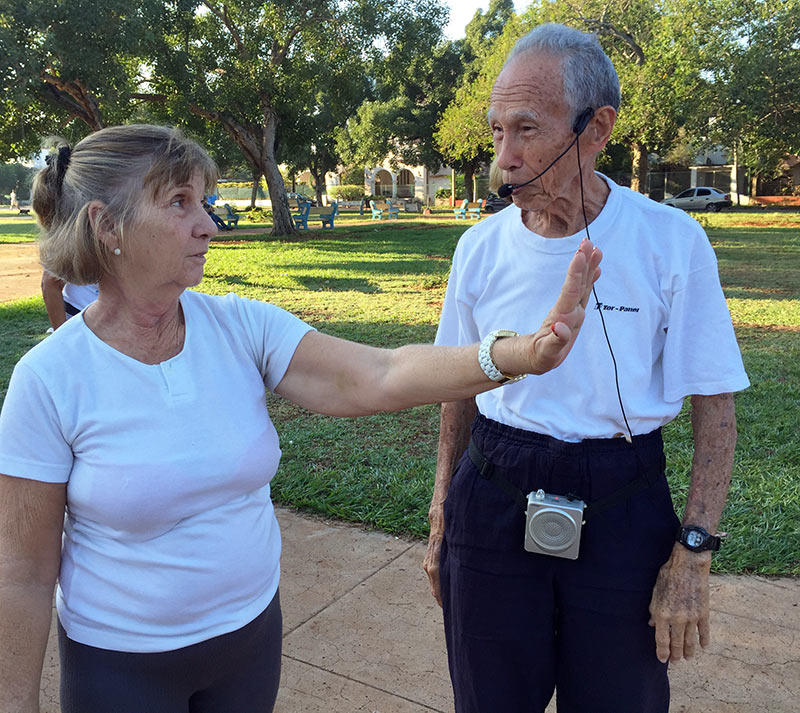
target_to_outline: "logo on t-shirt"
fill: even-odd
[[[641,308],[632,306],[622,305],[613,305],[597,302],[595,305],[595,310],[601,309],[605,311],[633,312],[639,312]]]

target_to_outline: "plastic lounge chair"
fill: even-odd
[[[481,212],[485,202],[483,200],[467,204],[467,212],[470,218],[480,219],[481,215]]]
[[[384,208],[388,204],[382,203],[377,203],[373,200],[370,200],[369,202],[372,214],[371,217],[374,220],[383,218]]]

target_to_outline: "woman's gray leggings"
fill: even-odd
[[[272,713],[278,689],[281,663],[282,621],[279,597],[277,592],[270,605],[255,619],[241,629],[177,650],[160,653],[130,653],[105,650],[78,643],[69,639],[59,623],[58,627],[61,670],[61,711],[67,713]]]

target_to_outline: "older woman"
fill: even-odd
[[[586,241],[572,260],[561,295],[536,334],[506,338],[493,334],[480,346],[446,348],[414,345],[386,351],[325,336],[277,307],[231,295],[221,298],[185,290],[200,283],[215,226],[202,206],[203,196],[216,181],[216,168],[205,152],[174,129],[152,126],[124,126],[97,131],[71,149],[65,146],[36,179],[33,204],[42,227],[41,258],[45,269],[72,283],[100,283],[99,299],[22,358],[15,369],[0,418],[0,626],[0,711],[37,712],[38,689],[56,579],[64,713],[146,713],[271,711],[276,696],[280,669],[281,621],[278,594],[280,537],[270,498],[270,481],[280,461],[278,438],[265,406],[264,387],[319,414],[351,416],[465,398],[502,384],[509,376],[544,373],[564,360],[581,325],[590,288],[599,273],[600,254]]]

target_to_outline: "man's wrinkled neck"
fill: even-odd
[[[590,223],[601,213],[610,193],[610,188],[604,179],[592,171],[584,181],[585,217],[581,199],[580,184],[576,176],[573,189],[567,194],[557,197],[541,209],[527,209],[521,206],[522,222],[531,231],[545,238],[562,238],[576,234],[585,228],[586,222]]]

